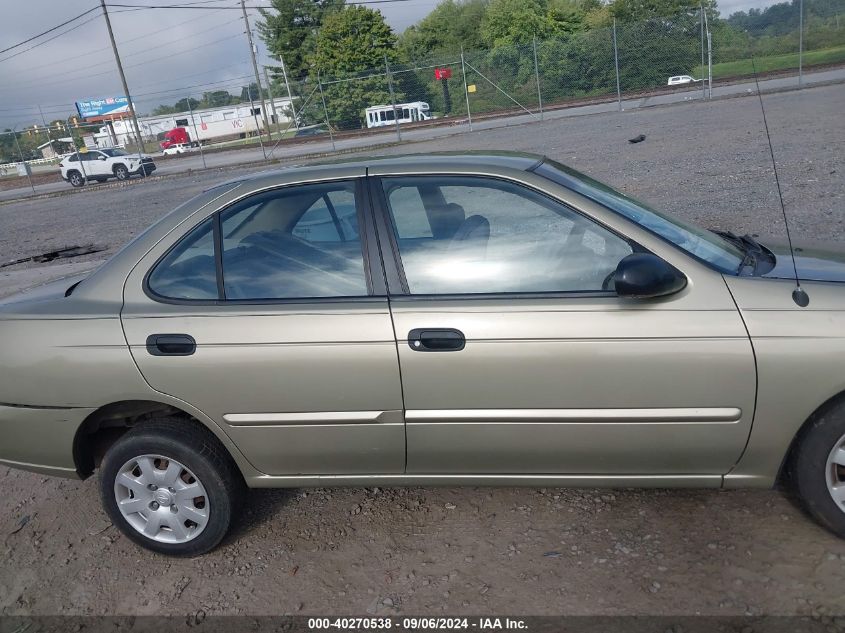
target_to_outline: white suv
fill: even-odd
[[[131,154],[119,149],[94,149],[76,152],[64,158],[60,163],[61,177],[75,187],[81,187],[91,180],[101,182],[111,178],[126,180],[132,175],[148,176],[157,168],[151,156]]]

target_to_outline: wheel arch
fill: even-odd
[[[776,483],[784,483],[789,477],[793,459],[796,450],[804,436],[808,433],[815,421],[821,417],[839,408],[845,408],[845,389],[829,398],[815,409],[801,425],[794,435],[783,458],[779,467],[776,479]]]
[[[100,407],[88,415],[76,431],[73,442],[73,459],[78,474],[83,478],[90,476],[99,465],[106,450],[120,437],[130,429],[156,418],[167,417],[179,420],[185,424],[198,426],[214,437],[236,466],[246,478],[250,473],[246,471],[252,469],[227,438],[221,436],[220,429],[213,428],[183,408],[160,401],[139,399],[113,402]]]

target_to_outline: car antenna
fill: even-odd
[[[800,307],[806,307],[809,303],[810,299],[806,292],[801,286],[797,270],[797,266],[790,233],[789,224],[782,194],[772,142],[767,122],[766,113],[762,96],[752,48],[749,38],[749,49],[757,95],[759,100],[767,140],[780,204],[784,221],[785,228],[792,264],[795,282],[796,286],[792,293],[792,300]]]

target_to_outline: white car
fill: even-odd
[[[166,156],[169,155],[175,155],[185,153],[191,150],[189,145],[182,143],[168,147],[167,149],[162,150],[162,154]]]
[[[686,84],[690,83],[694,83],[696,80],[692,77],[688,75],[682,75],[680,76],[673,76],[668,79],[667,85],[670,86]]]
[[[152,157],[146,155],[130,154],[122,150],[110,148],[108,149],[92,149],[76,152],[64,158],[60,163],[61,177],[75,187],[81,187],[91,180],[101,182],[111,178],[123,181],[136,174],[144,178],[157,169]]]

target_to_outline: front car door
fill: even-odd
[[[698,485],[717,484],[739,457],[748,437],[754,409],[755,369],[749,338],[721,275],[605,208],[530,172],[496,166],[488,176],[478,176],[476,168],[466,168],[467,175],[441,175],[434,166],[421,170],[384,168],[371,188],[382,209],[382,242],[393,246],[385,262],[396,262],[391,291],[391,307],[398,345],[407,424],[407,472],[411,474],[612,476],[644,483],[666,477]],[[620,299],[612,290],[612,274],[620,259],[636,250],[651,250],[680,269],[690,279],[687,287],[673,296],[651,300]]]
[[[184,400],[218,423],[258,471],[272,475],[402,473],[405,441],[396,349],[379,259],[368,254],[375,241],[366,239],[371,221],[359,169],[348,168],[346,177],[327,182],[285,184],[281,179],[242,185],[218,213],[200,212],[183,223],[190,228],[167,237],[145,257],[127,279],[122,317],[127,340],[141,373],[154,389]]]
[[[90,150],[80,155],[85,162],[85,169],[88,176],[99,176],[112,175],[106,155],[101,152],[93,150]]]

